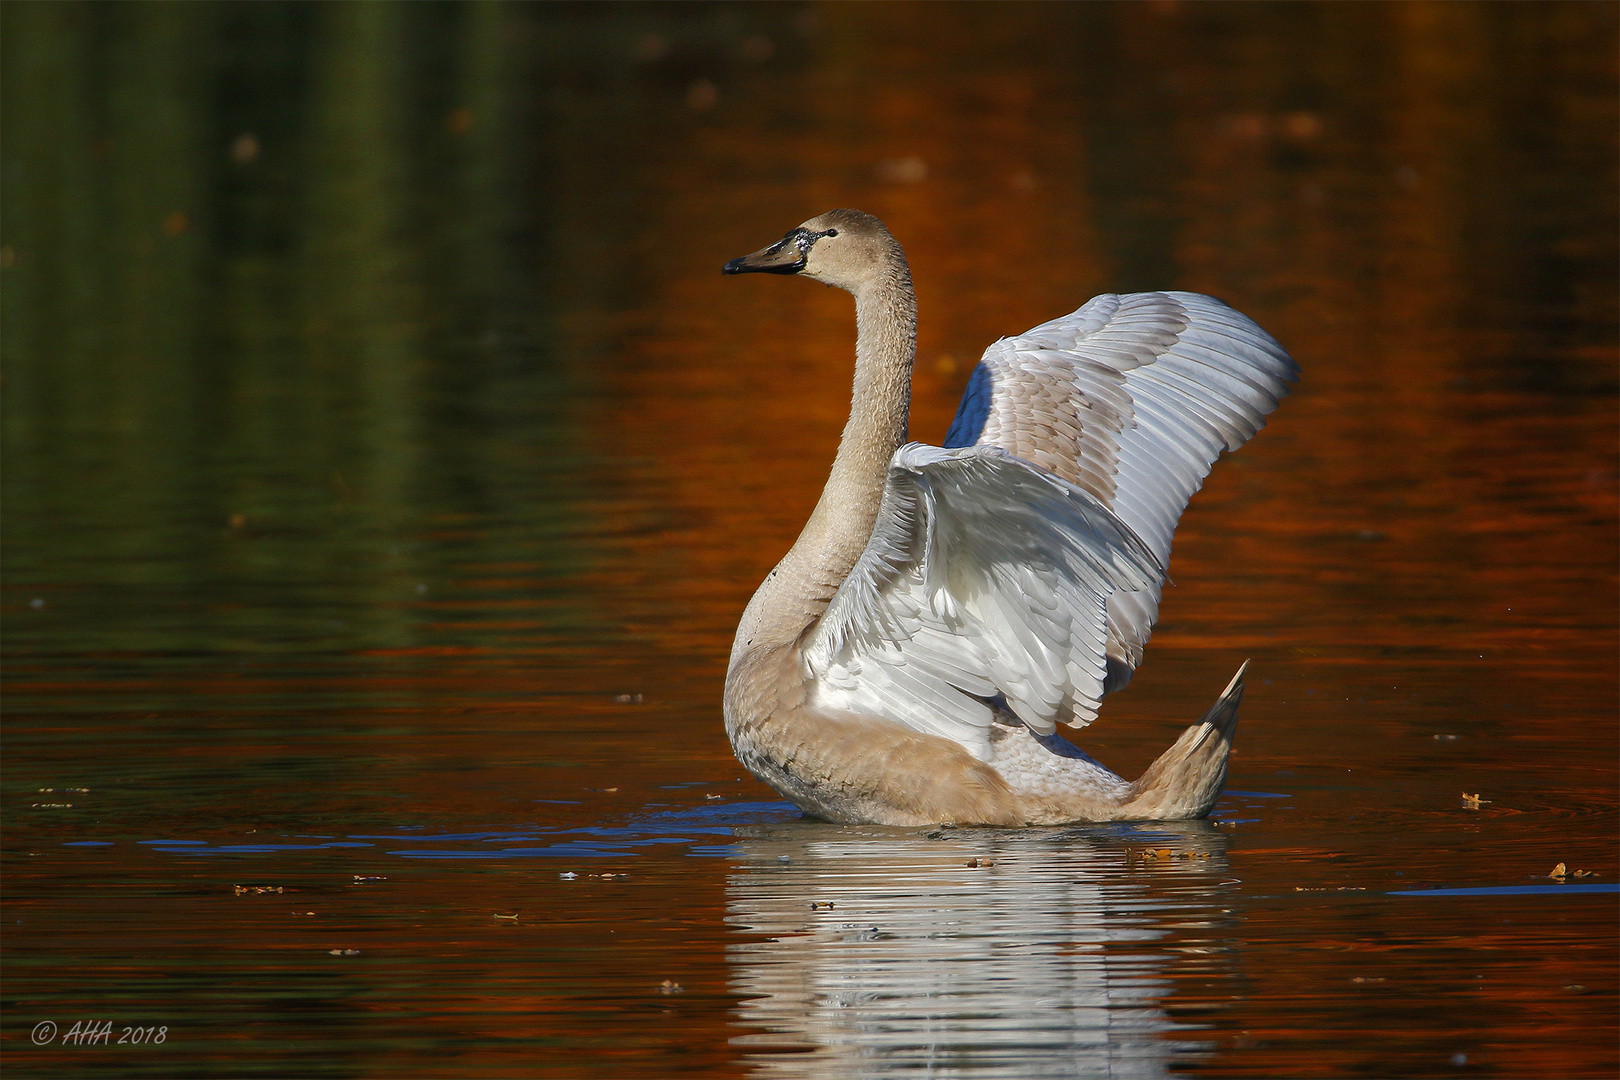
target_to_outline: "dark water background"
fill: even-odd
[[[1616,7],[1606,4],[567,5],[10,3],[3,9],[4,837],[0,1050],[8,1076],[1604,1076],[1617,1072],[1617,934]],[[937,443],[978,351],[1103,291],[1171,287],[1213,292],[1259,320],[1299,358],[1306,377],[1259,439],[1216,469],[1180,526],[1162,622],[1136,681],[1079,740],[1120,772],[1140,771],[1252,656],[1238,752],[1214,823],[1000,831],[853,829],[806,822],[735,765],[720,726],[719,689],[736,615],[814,504],[846,410],[853,326],[847,296],[780,279],[721,279],[719,264],[841,204],[883,215],[910,252],[922,310],[913,435]],[[78,1021],[113,1022],[111,1045],[63,1045]],[[161,1045],[116,1045],[132,1026],[165,1027]]]

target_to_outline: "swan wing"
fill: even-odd
[[[1183,291],[1096,296],[1077,311],[991,345],[972,374],[944,446],[997,446],[1086,490],[1145,542],[1161,566],[1168,566],[1175,524],[1221,450],[1234,451],[1260,428],[1300,371],[1276,341],[1251,320],[1212,297]],[[1147,587],[1116,590],[1107,601],[1108,692],[1123,686],[1138,663],[1157,613],[1161,585],[1157,579]]]
[[[814,706],[886,717],[919,731],[950,737],[987,760],[990,724],[999,699],[1034,731],[1050,735],[1057,721],[1084,724],[1095,718],[1106,674],[1106,603],[1118,589],[1154,589],[1163,573],[1152,551],[1087,490],[990,444],[949,450],[913,443],[899,449],[890,462],[877,524],[864,552],[802,645]]]

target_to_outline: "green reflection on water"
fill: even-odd
[[[429,636],[414,602],[441,593],[446,576],[477,562],[528,558],[562,574],[580,556],[563,540],[572,519],[566,407],[586,377],[554,344],[555,324],[536,269],[547,254],[543,216],[512,195],[519,174],[547,152],[509,107],[530,73],[512,59],[498,6],[39,5],[5,8],[4,368],[7,638],[12,651],[236,652],[304,646],[395,647]]]

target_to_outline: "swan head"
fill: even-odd
[[[806,221],[774,243],[751,254],[727,262],[722,269],[723,274],[768,273],[796,275],[855,292],[905,261],[902,249],[878,218],[854,209],[836,209]]]

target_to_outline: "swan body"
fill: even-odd
[[[799,539],[757,590],[741,618],[724,687],[725,726],[740,762],[810,815],[841,823],[1021,825],[1205,816],[1221,792],[1243,687],[1241,668],[1208,712],[1133,783],[1114,774],[1063,737],[1057,724],[1088,725],[1104,695],[1126,684],[1152,629],[1176,521],[1221,450],[1235,450],[1259,429],[1299,371],[1281,347],[1252,321],[1208,296],[1177,292],[1098,296],[1073,313],[992,345],[974,370],[943,448],[906,441],[917,309],[904,251],[878,219],[857,210],[836,210],[812,219],[757,253],[727,262],[723,272],[795,274],[852,292],[858,331],[852,409],[824,491]]]

